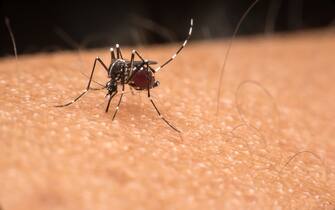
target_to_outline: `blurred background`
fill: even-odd
[[[0,0],[0,14],[2,19],[0,25],[0,56],[13,55],[13,50],[9,34],[4,23],[5,17],[9,17],[15,37],[19,54],[42,52],[52,52],[58,50],[75,50],[79,48],[89,48],[108,47],[118,43],[122,45],[133,46],[173,42],[183,40],[188,32],[189,21],[192,16],[195,21],[194,33],[192,38],[197,40],[230,37],[239,19],[253,0],[223,0],[201,1],[184,1],[180,0],[162,1],[153,0],[141,1],[122,0],[116,1],[81,1],[77,0],[67,1],[62,0],[52,1],[31,0],[27,1],[11,0]],[[240,30],[239,35],[272,34],[272,33],[293,32],[324,27],[333,27],[335,23],[335,0],[261,0],[247,17]]]

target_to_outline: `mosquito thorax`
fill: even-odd
[[[123,70],[126,66],[126,61],[122,59],[117,59],[115,60],[114,60],[111,64],[109,68],[109,77],[113,76],[117,76],[119,73],[123,71]]]

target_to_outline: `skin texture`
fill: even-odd
[[[180,135],[167,126],[158,116],[146,96],[146,92],[131,94],[128,88],[115,121],[111,120],[118,97],[113,100],[109,114],[104,114],[104,91],[92,91],[70,107],[56,108],[52,106],[70,101],[86,87],[87,79],[80,72],[89,74],[95,57],[100,56],[105,62],[109,63],[109,53],[107,49],[79,53],[65,52],[19,57],[18,64],[13,57],[0,60],[0,204],[4,210],[43,209],[242,209],[335,209],[335,130],[334,91],[335,65],[333,59],[335,44],[334,31],[329,30],[265,38],[257,37],[238,39],[234,43],[223,79],[220,111],[216,114],[216,101],[219,70],[228,41],[191,42],[175,61],[155,75],[162,85],[152,90],[153,97],[163,115],[183,133]],[[144,57],[161,63],[175,52],[177,45],[138,48]],[[94,80],[106,82],[106,74],[99,66]],[[130,49],[123,49],[123,55],[130,55]],[[248,80],[257,82],[242,82]]]

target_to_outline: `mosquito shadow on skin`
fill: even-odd
[[[276,103],[273,97],[268,90],[257,81],[247,80],[240,83],[237,88],[235,94],[235,105],[240,119],[244,125],[252,130],[257,130],[263,137],[263,139],[272,139],[278,131],[280,120],[280,116],[278,108]]]

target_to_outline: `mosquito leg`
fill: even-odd
[[[121,59],[119,58],[123,59],[122,53],[120,48],[119,44],[116,44],[117,55],[117,59]]]
[[[161,119],[170,127],[174,130],[179,133],[180,133],[182,132],[175,127],[167,120],[165,119],[158,109],[151,97],[150,91],[150,87],[148,86],[148,97],[153,106]],[[150,84],[151,80],[150,82],[151,79],[148,79],[149,81],[148,85],[149,84]]]
[[[141,56],[137,50],[134,50],[134,52],[144,63],[145,61],[145,59]]]
[[[116,59],[114,49],[112,48],[110,48],[111,58],[111,62],[112,64],[115,59]]]
[[[158,67],[154,70],[152,71],[156,72],[163,68],[165,66],[169,63],[176,58],[176,57],[182,50],[186,45],[192,34],[193,26],[193,19],[191,19],[190,24],[190,26],[188,34],[184,42],[183,43],[176,52],[177,53],[173,54],[171,58],[169,59],[164,63],[160,66]]]
[[[137,50],[133,50],[133,51],[142,61],[143,62],[147,64],[157,64],[157,62],[156,61],[152,61],[144,59],[139,53]],[[155,72],[155,70],[151,67],[148,65],[147,66],[154,74]]]
[[[90,88],[90,87],[92,80],[96,65],[97,61],[107,70],[107,69],[106,65],[103,62],[99,57],[97,57],[94,62],[93,66],[89,80],[89,81],[85,90],[78,96],[73,100],[68,103],[61,105],[57,105],[54,107],[63,107],[68,106],[72,104],[78,100],[87,93]]]
[[[104,87],[106,86],[98,82],[93,79],[92,78],[92,82],[102,87]],[[82,72],[80,72],[84,77],[89,78],[89,76]]]
[[[109,94],[110,95],[107,106],[105,112],[107,113],[109,109],[112,98],[117,94],[117,91],[115,92],[111,95]],[[107,95],[106,94],[106,96],[107,96]]]
[[[117,112],[118,114],[119,107],[121,103],[124,93],[125,87],[124,83],[123,82],[122,89],[122,90],[120,98],[114,113],[113,116],[112,120],[114,120],[116,116]]]
[[[150,96],[150,91],[148,88],[148,95],[149,95],[148,97],[152,104],[159,116],[159,118],[160,118],[169,126],[174,130],[179,133],[180,133],[182,132],[175,127],[167,120],[165,119],[158,109],[154,102]]]
[[[125,76],[127,77],[125,83],[128,84],[128,83],[132,77],[133,75],[133,71],[137,68],[135,67],[134,69],[134,59],[136,51],[134,50],[132,50],[131,58],[130,63],[130,70],[128,75]]]

